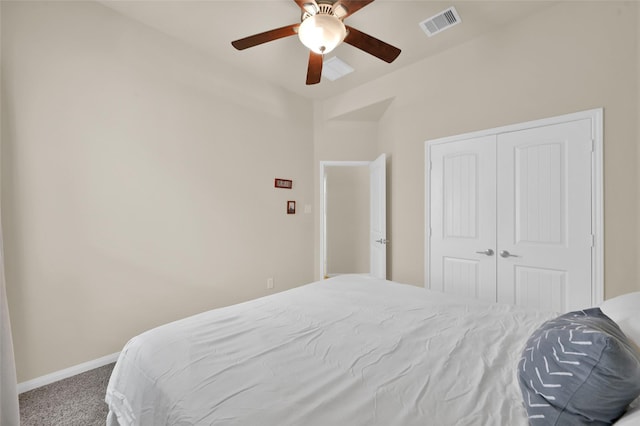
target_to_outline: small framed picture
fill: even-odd
[[[296,202],[294,201],[287,201],[287,214],[295,214],[296,208]]]
[[[291,189],[292,187],[292,180],[277,178],[275,178],[275,187],[278,188],[282,188]]]

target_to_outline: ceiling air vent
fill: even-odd
[[[330,80],[330,81],[334,81],[354,71],[352,67],[337,57],[333,57],[324,61],[323,66],[322,72],[322,76]]]
[[[430,37],[461,22],[460,16],[459,15],[454,7],[450,7],[450,8],[427,19],[423,21],[419,24],[425,33]]]

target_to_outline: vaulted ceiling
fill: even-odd
[[[120,13],[178,39],[210,55],[220,62],[244,71],[248,74],[280,86],[309,99],[322,99],[330,97],[468,41],[485,33],[518,21],[554,3],[550,1],[441,1],[377,0],[347,18],[346,24],[401,49],[402,53],[393,63],[389,64],[345,43],[327,55],[325,59],[336,56],[353,67],[355,71],[333,82],[323,78],[320,84],[309,86],[305,84],[309,52],[295,36],[273,41],[240,52],[231,46],[231,41],[271,29],[299,22],[301,18],[300,7],[292,0],[243,0],[221,1],[164,0],[126,1],[100,0],[102,4]],[[454,5],[463,22],[429,38],[418,23],[443,11]]]

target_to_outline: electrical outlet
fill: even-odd
[[[274,279],[272,278],[268,278],[267,281],[267,289],[273,289],[274,287]]]

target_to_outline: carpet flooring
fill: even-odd
[[[20,394],[19,399],[21,426],[105,426],[108,410],[104,400],[106,389],[114,364],[113,363],[102,367]]]

